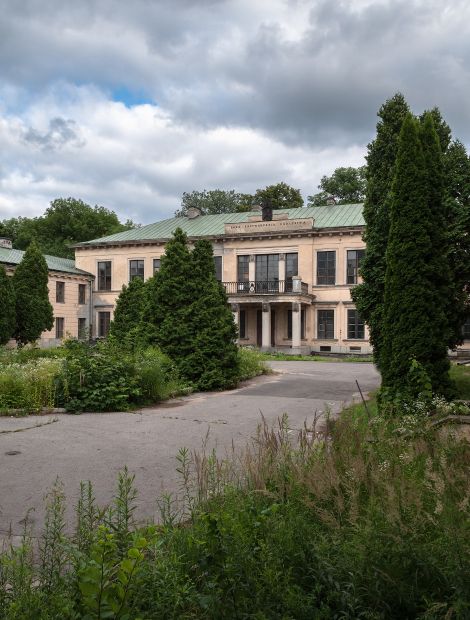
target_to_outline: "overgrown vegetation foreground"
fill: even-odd
[[[146,347],[131,351],[123,348],[111,337],[106,341],[93,345],[72,340],[66,341],[63,346],[53,349],[24,348],[15,350],[0,350],[0,413],[26,414],[56,407],[64,407],[70,411],[118,411],[155,403],[175,396],[189,393],[198,386],[184,378],[173,361],[157,347]],[[236,382],[262,374],[269,371],[258,352],[251,350],[238,350]]]
[[[213,453],[193,455],[182,449],[177,457],[182,489],[179,497],[164,497],[159,501],[161,524],[137,527],[133,519],[137,500],[130,475],[125,471],[120,475],[116,498],[105,511],[96,506],[91,486],[83,483],[77,507],[74,533],[66,533],[63,492],[59,483],[47,496],[47,520],[38,543],[31,538],[27,524],[21,545],[6,547],[0,559],[0,617],[7,619],[143,618],[214,619],[411,618],[468,618],[470,614],[470,444],[452,432],[430,426],[427,404],[416,403],[397,421],[372,415],[370,420],[361,407],[351,411],[334,424],[329,440],[319,442],[313,429],[305,429],[295,443],[285,418],[274,431],[262,425],[256,437],[244,452],[218,460]],[[448,404],[435,398],[431,408],[446,416]]]

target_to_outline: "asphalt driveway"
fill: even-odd
[[[68,516],[71,517],[81,480],[92,480],[99,505],[104,505],[110,500],[118,472],[126,465],[135,476],[139,497],[138,516],[143,519],[153,517],[156,512],[155,500],[162,492],[175,491],[178,487],[175,456],[181,446],[199,450],[208,432],[208,447],[222,451],[233,443],[243,445],[254,433],[262,415],[272,424],[286,412],[289,416],[289,426],[295,430],[327,409],[334,413],[340,411],[344,404],[359,399],[356,380],[365,394],[379,385],[379,375],[371,363],[302,362],[271,362],[276,374],[256,379],[236,390],[222,393],[197,394],[132,413],[83,414],[19,418],[0,418],[0,536],[9,532],[20,535],[27,510],[32,509],[29,520],[38,527],[43,523],[43,497],[58,476],[63,482],[69,505]]]

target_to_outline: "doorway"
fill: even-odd
[[[257,311],[256,319],[257,333],[257,346],[260,347],[262,346],[262,310],[260,309],[258,310]]]
[[[275,336],[276,320],[276,316],[275,311],[273,308],[271,311],[271,346],[274,347],[275,345]]]

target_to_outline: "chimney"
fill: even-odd
[[[8,238],[4,237],[0,237],[0,248],[11,249],[12,249],[12,240]]]
[[[187,213],[188,220],[189,219],[194,219],[202,215],[202,211],[199,208],[195,207],[189,207]]]
[[[326,199],[326,204],[329,205],[334,205],[336,204],[336,200],[334,196],[328,196],[327,201]]]

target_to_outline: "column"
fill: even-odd
[[[278,262],[279,268],[278,277],[280,282],[285,282],[286,272],[285,254],[281,253],[280,255],[279,253],[279,264]],[[280,285],[280,292],[285,292],[286,291],[285,284],[284,285]],[[281,288],[283,286],[285,287]]]
[[[271,309],[269,303],[263,303],[262,306],[262,349],[271,349]]]
[[[292,305],[292,349],[300,348],[301,344],[301,306],[298,302],[293,302]]]
[[[231,304],[231,308],[233,317],[233,320],[237,328],[237,332],[238,335],[239,334],[239,304]],[[238,336],[237,334],[237,339],[238,341],[239,335]]]
[[[249,279],[250,283],[255,281],[255,257],[254,255],[250,255],[249,264]]]

